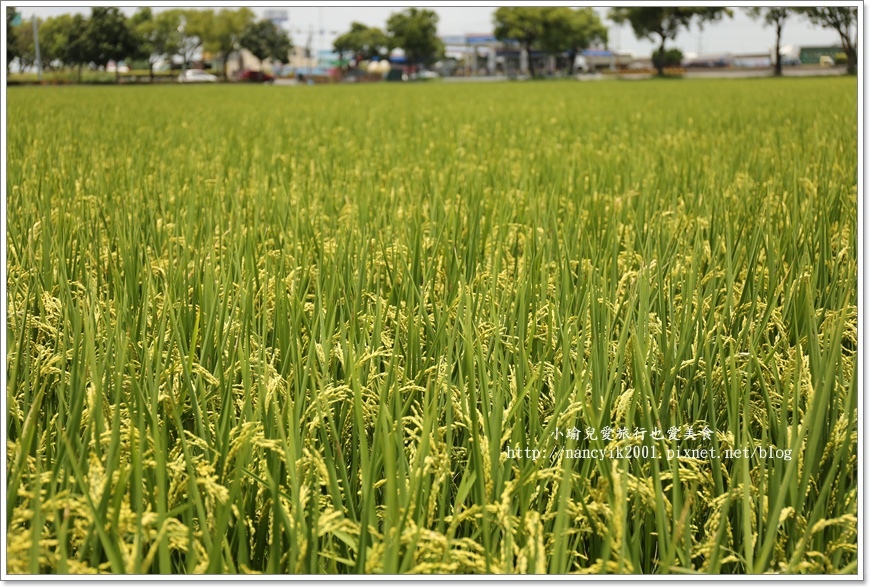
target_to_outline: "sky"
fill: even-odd
[[[270,9],[287,9],[289,21],[286,25],[296,46],[305,46],[310,30],[314,31],[312,45],[315,50],[331,49],[333,38],[349,29],[352,21],[383,28],[390,14],[402,10],[402,6],[367,7],[363,6],[274,6]],[[685,53],[716,54],[729,53],[764,53],[770,51],[775,41],[775,30],[748,17],[742,8],[733,8],[733,17],[708,25],[700,32],[694,24],[689,31],[682,31],[675,42],[669,42],[668,47],[677,47]],[[438,31],[440,35],[456,35],[491,32],[494,7],[467,7],[454,6],[432,8],[439,16]],[[793,17],[784,26],[782,44],[802,46],[840,44],[837,35],[832,31],[813,26],[803,18]],[[629,25],[618,26],[606,20],[607,8],[596,8],[609,30],[610,48],[647,56],[655,49],[653,42],[636,39]],[[88,6],[26,7],[13,2],[26,19],[34,13],[39,17],[78,12],[87,14],[91,11]],[[136,11],[135,7],[122,8],[130,16]],[[252,8],[261,17],[267,8]],[[169,8],[154,7],[155,12]]]

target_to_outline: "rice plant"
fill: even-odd
[[[9,88],[8,95],[7,177],[6,536],[7,573],[453,574],[458,573],[857,573],[857,87],[854,78],[573,83],[260,87]]]

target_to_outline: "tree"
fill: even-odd
[[[681,65],[683,58],[683,52],[677,48],[671,48],[666,50],[664,54],[661,54],[659,49],[653,52],[652,59],[655,64],[661,62],[663,68],[672,67],[678,67]]]
[[[117,7],[93,7],[91,17],[88,22],[87,31],[89,39],[88,46],[90,55],[88,61],[104,66],[110,61],[114,61],[116,65],[116,81],[120,79],[119,70],[117,66],[118,62],[132,55],[137,52],[136,39],[130,28],[129,23],[125,15]]]
[[[159,13],[155,19],[165,21],[161,26],[166,26],[170,32],[170,37],[168,53],[179,55],[182,59],[182,66],[185,70],[196,52],[202,45],[202,39],[200,35],[213,16],[213,12],[209,10],[202,11],[196,10],[173,9]]]
[[[15,8],[6,6],[6,29],[7,33],[6,44],[7,55],[6,59],[7,77],[9,73],[10,64],[18,55],[17,51],[18,47],[16,42],[17,38],[17,33],[16,28],[13,24],[13,20],[16,18],[17,12]]]
[[[350,30],[336,38],[333,44],[334,49],[339,55],[341,61],[346,53],[353,54],[358,60],[370,60],[386,51],[390,45],[390,39],[380,28],[370,27],[361,23],[353,22]]]
[[[443,52],[443,44],[437,35],[437,29],[438,15],[431,10],[410,8],[402,12],[392,14],[387,21],[387,31],[390,36],[390,46],[395,47],[400,47],[404,50],[406,59],[411,63],[417,65],[428,65],[435,62]]]
[[[79,83],[81,83],[82,77],[82,68],[90,63],[90,55],[92,51],[90,47],[90,40],[87,35],[88,21],[87,17],[81,14],[73,14],[70,20],[65,38],[66,42],[63,54],[62,59],[66,65],[76,67],[78,73],[77,78]]]
[[[52,69],[52,62],[63,62],[64,46],[66,42],[66,36],[68,28],[68,22],[72,20],[69,14],[63,14],[56,16],[47,18],[40,23],[38,32],[42,65],[44,70]]]
[[[782,31],[786,20],[794,10],[787,7],[752,7],[746,9],[747,14],[754,19],[762,19],[765,26],[772,25],[776,28],[774,76],[782,76],[782,61],[780,51]]]
[[[292,44],[286,32],[270,20],[263,20],[250,24],[240,38],[240,45],[248,50],[261,61],[268,59],[281,63],[285,63],[292,48]]]
[[[725,15],[731,16],[731,10],[721,7],[656,7],[639,6],[629,7],[611,8],[608,17],[617,24],[629,23],[638,39],[660,40],[659,47],[656,53],[660,55],[666,55],[665,44],[668,39],[674,40],[681,29],[688,29],[694,19],[700,27],[706,22],[717,20]],[[664,75],[664,60],[659,59],[655,64],[659,76]]]
[[[544,34],[544,29],[542,9],[538,7],[499,7],[493,15],[494,23],[494,34],[501,42],[516,41],[530,55],[533,47]],[[534,77],[534,69],[533,60],[529,57],[529,66],[530,74]]]
[[[39,42],[41,66],[44,71],[53,69],[52,63],[59,60],[63,42],[62,38],[63,18],[64,15],[53,17],[48,17],[43,20],[38,18],[38,38]]]
[[[594,43],[607,44],[607,28],[602,24],[598,15],[592,8],[582,8],[575,10],[565,7],[548,7],[540,9],[541,24],[540,45],[543,50],[550,55],[555,55],[567,51],[569,55],[568,65],[567,69],[569,74],[573,72],[574,63],[579,52],[590,47]]]
[[[232,52],[240,49],[240,40],[247,29],[254,21],[255,15],[249,8],[241,8],[237,10],[223,9],[216,13],[210,11],[202,11],[203,15],[198,31],[203,42],[204,50],[217,54],[222,62],[222,72],[224,79],[227,79],[227,64],[229,56]]]
[[[23,70],[35,64],[36,62],[35,46],[33,32],[33,23],[32,18],[23,21],[19,27],[15,39],[15,46],[14,50],[19,62],[20,69]],[[37,24],[41,22],[37,17]]]
[[[846,54],[849,74],[857,74],[857,61],[858,57],[857,50],[857,32],[858,20],[857,7],[817,7],[815,8],[805,8],[797,9],[804,13],[814,25],[832,29],[839,35],[843,49]],[[853,27],[855,27],[855,37],[851,36]]]
[[[149,7],[142,7],[131,17],[130,22],[134,33],[138,39],[138,58],[147,59],[149,68],[149,77],[152,84],[154,80],[154,66],[157,61],[178,52],[180,48],[181,38],[178,28],[180,21],[179,17],[171,11],[162,12],[155,16]]]
[[[88,21],[86,17],[80,14],[64,14],[48,18],[39,30],[40,48],[41,56],[45,66],[50,66],[52,62],[59,61],[66,67],[78,67],[78,80],[81,81],[81,70],[84,65],[90,62],[90,55],[92,50],[89,44],[90,40],[87,34]]]
[[[207,51],[214,51],[215,43],[214,35],[215,19],[215,13],[212,9],[202,10],[187,9],[182,11],[181,18],[181,27],[183,43],[181,52],[184,63],[183,67],[186,69],[198,50]]]
[[[551,58],[567,50],[570,45],[569,38],[574,31],[573,10],[567,7],[544,7],[539,10],[541,33],[539,41],[540,48]]]
[[[597,12],[591,8],[579,8],[574,11],[573,22],[573,28],[568,38],[569,44],[568,48],[570,56],[569,67],[569,73],[573,73],[574,63],[578,53],[594,45],[606,47],[608,42],[608,28],[602,22]]]

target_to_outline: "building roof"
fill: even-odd
[[[498,40],[495,36],[490,33],[485,34],[480,34],[466,35],[466,41],[468,44],[483,43],[488,43],[497,42]]]
[[[440,37],[442,41],[445,45],[458,45],[481,44],[488,44],[500,41],[491,33],[466,33],[468,34],[456,35],[445,35]]]
[[[612,51],[605,49],[587,49],[583,51],[580,54],[586,57],[611,57],[616,55]]]

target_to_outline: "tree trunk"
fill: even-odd
[[[228,61],[229,57],[229,53],[224,52],[222,62],[222,67],[223,77],[225,81],[228,81],[227,72]]]
[[[149,75],[150,83],[154,84],[154,75],[153,68],[154,64],[153,62],[149,60]]]
[[[777,22],[776,27],[775,61],[775,65],[774,74],[777,78],[782,76],[782,58],[781,54],[780,49],[782,26],[782,22]]]
[[[116,84],[120,84],[120,78],[119,63],[120,62],[116,61],[115,69],[116,77]]]
[[[535,78],[534,61],[532,57],[531,48],[530,44],[526,44],[525,48],[527,56],[529,75],[531,78]]]
[[[665,54],[665,48],[666,36],[661,34],[661,41],[658,54],[658,59],[655,60],[655,66],[657,70],[657,75],[661,77],[664,76]]]
[[[851,42],[847,49],[847,73],[850,75],[855,75],[858,73],[857,66],[857,47],[851,45]]]
[[[575,65],[577,53],[577,50],[572,48],[569,52],[568,57],[569,60],[567,66],[568,75],[573,76],[575,72]]]
[[[847,74],[852,75],[857,75],[857,43],[853,45],[847,31],[847,36],[843,37],[843,47],[847,57]]]
[[[80,64],[78,64],[78,83],[81,84],[82,80],[82,70],[83,66],[80,62]]]

